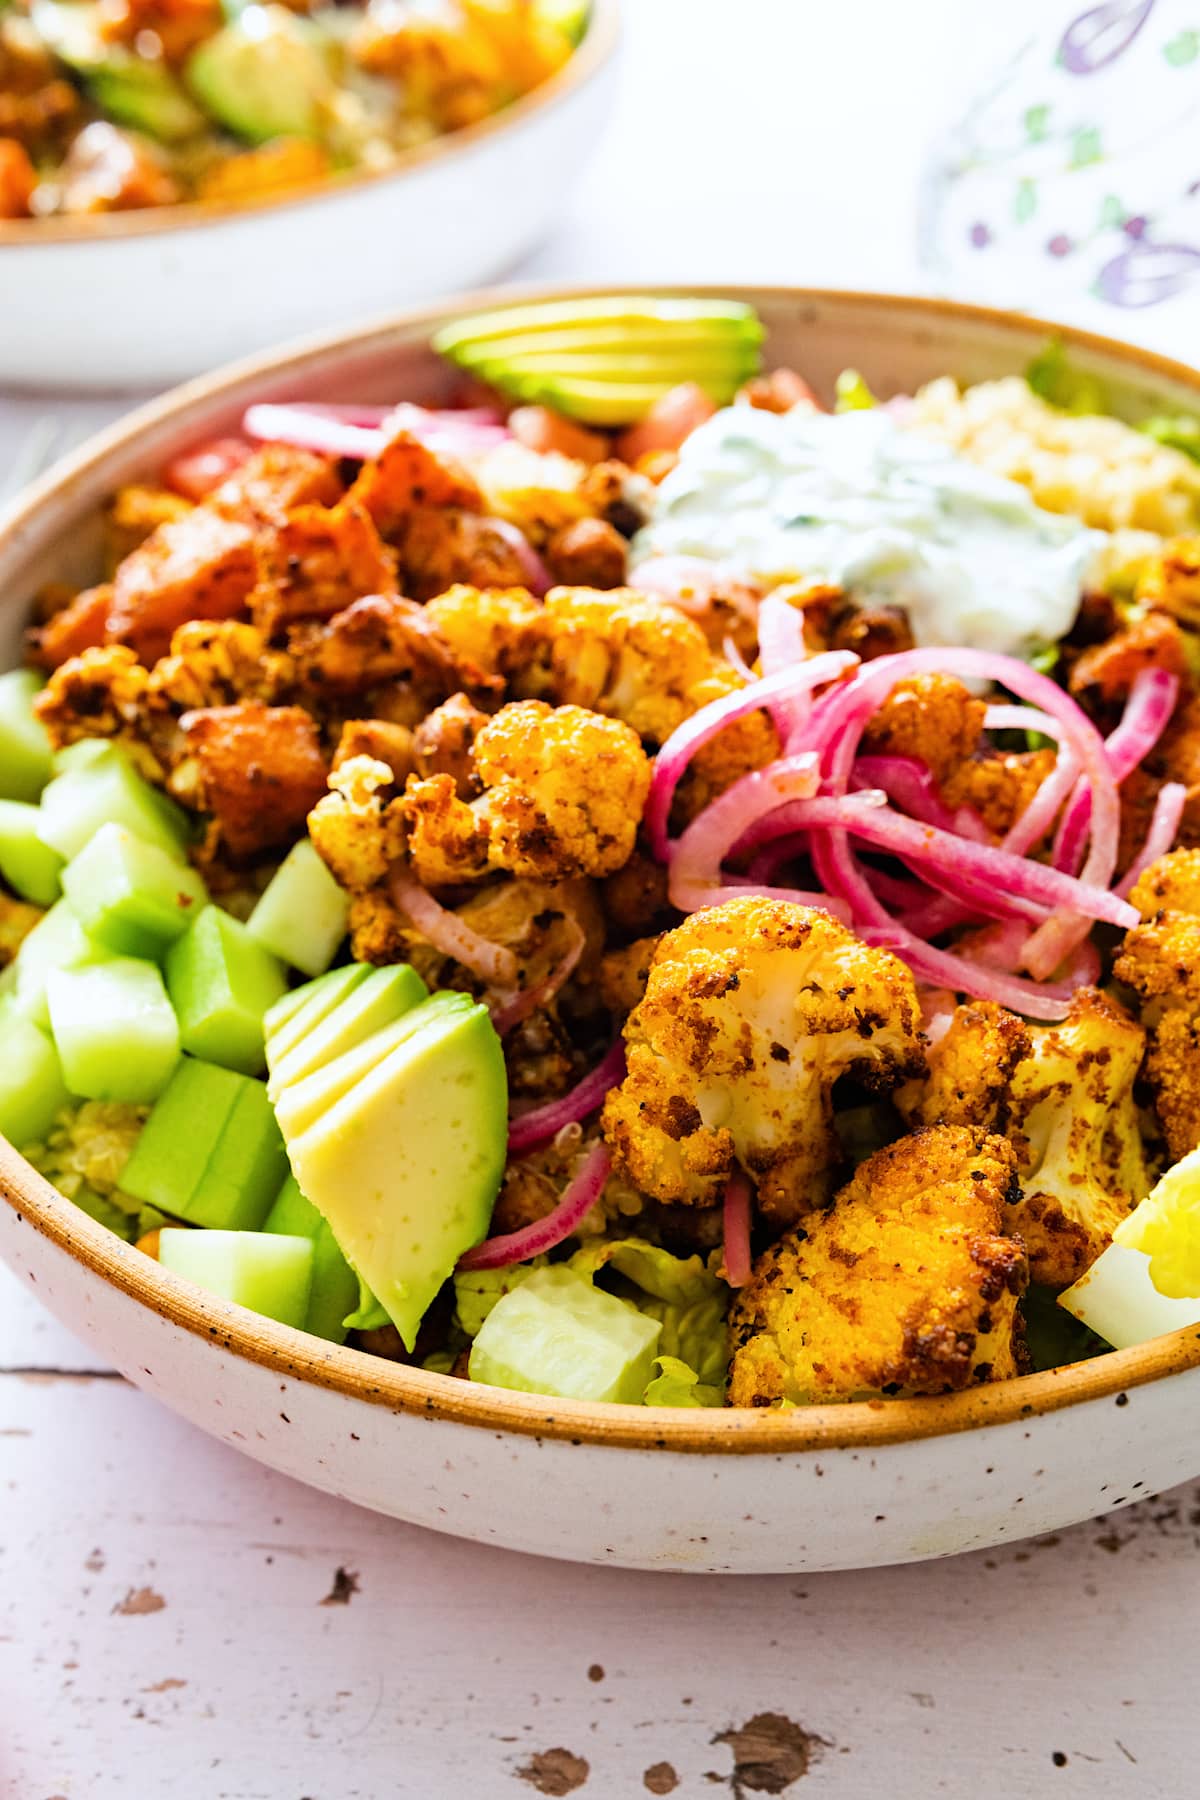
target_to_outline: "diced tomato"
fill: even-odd
[[[163,481],[167,487],[197,503],[207,497],[255,453],[257,446],[244,439],[236,437],[224,437],[206,441],[172,459],[163,470]]]
[[[540,405],[529,405],[516,408],[508,417],[508,426],[514,437],[527,448],[540,453],[556,452],[592,465],[605,459],[609,452],[608,440],[601,434],[587,429]]]
[[[715,404],[698,384],[688,382],[673,388],[657,401],[641,423],[624,432],[617,441],[617,455],[631,466],[648,451],[677,450],[689,435],[717,411]]]

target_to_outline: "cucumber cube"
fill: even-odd
[[[0,1012],[0,1132],[19,1148],[42,1139],[69,1098],[57,1052],[51,1039],[28,1020],[18,1015],[9,1003]]]
[[[95,738],[83,738],[75,741],[55,751],[52,760],[52,774],[56,776],[69,770],[85,768],[108,757],[114,746],[110,740]]]
[[[287,1173],[288,1163],[283,1141],[262,1082],[240,1075],[241,1090],[198,1184],[180,1214],[193,1223],[215,1229],[258,1231]]]
[[[217,1143],[232,1114],[246,1078],[210,1063],[184,1056],[152,1110],[121,1176],[121,1189],[138,1200],[175,1216],[185,1216],[188,1203],[202,1178]]]
[[[473,1343],[468,1367],[471,1379],[496,1386],[557,1397],[639,1404],[653,1373],[661,1323],[597,1287],[577,1272],[561,1266],[538,1270],[501,1297],[487,1317]]]
[[[156,1099],[172,1075],[180,1055],[178,1025],[159,972],[153,964],[129,958],[112,958],[102,962],[52,970],[46,980],[46,993],[51,1027],[69,1090],[84,1098],[142,1103]]]
[[[104,823],[64,870],[61,882],[68,901],[88,935],[108,949],[129,956],[157,958],[208,902],[204,884],[194,870],[155,843],[146,842],[117,822]]]
[[[29,802],[36,801],[51,776],[52,750],[48,734],[33,710],[33,699],[43,685],[41,679],[30,670],[14,670],[0,676],[0,797]]]
[[[49,907],[57,900],[60,892],[60,872],[63,866],[62,858],[39,840],[40,811],[36,806],[24,801],[0,799],[0,876],[19,897],[35,905]]]
[[[351,963],[333,970],[290,991],[270,1009],[264,1020],[269,1064],[287,1054],[310,1030],[330,1013],[370,972],[368,964]]]
[[[39,834],[43,842],[69,860],[83,849],[102,824],[119,822],[139,838],[174,855],[180,855],[188,837],[187,819],[180,808],[139,776],[120,747],[108,745],[87,760],[76,761],[51,781],[42,794]]]
[[[304,1328],[312,1334],[337,1343],[343,1343],[347,1335],[346,1318],[355,1311],[359,1300],[359,1280],[341,1251],[328,1223],[303,1195],[294,1176],[289,1174],[262,1226],[264,1232],[309,1237],[313,1245],[312,1281]]]
[[[313,1244],[308,1237],[251,1232],[165,1228],[159,1235],[159,1264],[215,1295],[287,1325],[302,1328],[307,1310],[313,1262]]]
[[[4,974],[13,976],[11,988],[17,1011],[40,1026],[49,1028],[49,1015],[46,998],[46,982],[51,971],[79,966],[85,963],[105,960],[106,955],[85,933],[66,899],[57,902],[23,941],[13,962]]]
[[[189,1052],[250,1075],[261,1071],[265,1060],[263,1021],[267,1010],[285,993],[286,979],[281,961],[252,936],[246,926],[213,904],[198,914],[182,937],[169,948],[165,965],[167,986],[179,1019],[182,1045]]]
[[[346,933],[349,908],[348,898],[323,863],[307,837],[294,846],[263,893],[248,922],[248,929],[264,946],[307,975],[318,976],[327,970]]]
[[[408,964],[373,969],[334,1009],[281,1058],[272,1057],[268,1091],[274,1100],[288,1086],[330,1063],[400,1017],[429,996],[425,984]]]

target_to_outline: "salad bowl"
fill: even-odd
[[[562,1401],[488,1387],[334,1346],[206,1295],[77,1210],[0,1139],[0,1255],[62,1322],[136,1384],[224,1442],[321,1489],[396,1517],[494,1545],[574,1560],[683,1571],[759,1573],[858,1567],[944,1555],[1027,1537],[1140,1499],[1200,1471],[1200,1441],[1190,1424],[1200,1392],[1200,1327],[1188,1327],[1135,1348],[951,1395],[800,1408],[699,1410]],[[45,581],[83,582],[95,574],[105,496],[197,443],[232,431],[251,401],[444,401],[452,377],[428,348],[431,335],[456,309],[445,305],[240,365],[147,406],[50,472],[0,519],[0,655],[16,663],[29,596]],[[765,324],[771,361],[799,367],[823,397],[849,364],[881,395],[904,393],[947,371],[968,382],[1021,370],[1044,343],[1050,326],[1014,315],[925,299],[782,289],[723,290],[754,305]],[[1061,334],[1079,370],[1102,380],[1116,410],[1131,418],[1200,408],[1200,375],[1143,351],[1067,330]]]
[[[497,276],[540,241],[562,205],[606,119],[617,77],[618,0],[595,0],[585,36],[563,68],[525,96],[479,122],[404,151],[392,167],[331,177],[302,189],[241,201],[215,199],[136,211],[31,220],[0,220],[0,384],[94,390],[160,387],[339,319],[364,317]]]

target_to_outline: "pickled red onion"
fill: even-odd
[[[624,1043],[618,1038],[600,1062],[567,1094],[525,1112],[510,1120],[507,1148],[512,1155],[524,1153],[552,1139],[564,1126],[580,1122],[600,1107],[608,1094],[623,1078],[625,1066]]]
[[[1181,783],[1167,783],[1159,790],[1147,835],[1139,852],[1115,890],[1118,894],[1127,897],[1141,875],[1152,864],[1172,849],[1178,832],[1187,798],[1188,789]]]
[[[601,1195],[611,1169],[611,1155],[606,1145],[599,1140],[589,1149],[578,1171],[569,1182],[555,1208],[547,1216],[513,1232],[487,1239],[461,1256],[456,1267],[463,1272],[495,1269],[526,1261],[555,1247],[575,1232]]]
[[[725,1186],[723,1200],[723,1258],[725,1279],[730,1286],[736,1288],[743,1286],[750,1278],[752,1264],[750,1232],[751,1218],[751,1189],[746,1175],[739,1168],[730,1176]]]
[[[515,987],[520,976],[515,953],[478,934],[457,914],[441,906],[405,867],[396,863],[389,872],[388,885],[393,902],[435,949],[461,964],[488,984],[501,987]]]

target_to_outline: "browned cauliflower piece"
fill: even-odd
[[[618,1017],[625,1017],[639,1004],[644,995],[659,936],[655,936],[635,940],[630,944],[608,951],[601,960],[597,974],[597,986],[600,999],[609,1012]]]
[[[700,628],[670,606],[627,589],[607,591],[559,587],[547,594],[545,610],[552,638],[552,679],[555,696],[562,703],[579,705],[622,720],[649,744],[658,746],[698,707],[692,691],[713,673],[714,659]]]
[[[140,740],[151,676],[132,650],[122,644],[92,646],[58,666],[35,700],[35,710],[56,748],[83,738],[98,737]]]
[[[268,649],[260,631],[245,622],[193,620],[179,627],[172,637],[169,654],[157,661],[150,674],[148,689],[151,696],[177,711],[231,705],[240,700],[257,700],[271,705],[288,696],[295,684],[295,666],[285,653]]]
[[[828,1196],[839,1157],[831,1095],[837,1078],[847,1074],[884,1093],[925,1068],[915,987],[909,971],[889,952],[864,946],[850,931],[822,911],[765,899],[747,897],[696,914],[661,940],[651,966],[646,992],[625,1026],[628,1073],[606,1103],[602,1124],[616,1163],[642,1191],[663,1202],[711,1206],[738,1162],[757,1180],[759,1208],[777,1226],[787,1225]]]
[[[388,762],[360,753],[337,764],[328,777],[329,792],[320,799],[307,818],[311,842],[340,885],[352,894],[362,894],[382,884],[392,863],[403,854],[405,838],[404,817],[393,770]]]
[[[734,1301],[730,1321],[733,1350],[727,1397],[733,1406],[809,1405],[899,1394],[932,1395],[1017,1375],[1025,1364],[1019,1302],[1029,1280],[1024,1248],[1005,1223],[1018,1189],[1013,1149],[1004,1139],[971,1128],[945,1125],[921,1129],[869,1157],[828,1209],[805,1212],[797,1226],[763,1255]]]
[[[551,707],[537,700],[511,703],[486,723],[474,741],[474,765],[481,798],[469,803],[458,798],[454,776],[443,774],[408,781],[404,804],[410,832],[410,852],[417,877],[431,885],[476,879],[492,868],[551,881],[610,874],[624,863],[632,850],[650,782],[650,764],[636,735],[626,726],[576,706]]]
[[[1138,994],[1150,1042],[1144,1069],[1171,1160],[1176,1161],[1200,1145],[1200,849],[1176,849],[1149,866],[1135,885],[1129,898],[1142,914],[1142,923],[1127,932],[1114,974]]]
[[[143,543],[160,525],[183,517],[192,510],[192,502],[170,490],[131,483],[119,488],[106,509],[104,521],[106,567],[110,576],[125,558]]]
[[[545,609],[522,587],[482,589],[457,583],[428,602],[424,613],[454,656],[464,662],[474,662],[484,673],[518,685],[522,697],[543,697],[547,691],[544,676],[551,639]]]
[[[929,1049],[929,1079],[899,1089],[895,1102],[909,1125],[968,1125],[1006,1134],[1013,1143],[1024,1193],[1010,1222],[1025,1241],[1034,1281],[1052,1287],[1070,1286],[1106,1248],[1118,1223],[1152,1186],[1133,1089],[1145,1049],[1145,1032],[1114,999],[1094,989],[1080,989],[1074,997],[1067,1019],[1054,1027],[1033,1027],[991,1002],[974,1002],[958,1006],[945,1033]]]

